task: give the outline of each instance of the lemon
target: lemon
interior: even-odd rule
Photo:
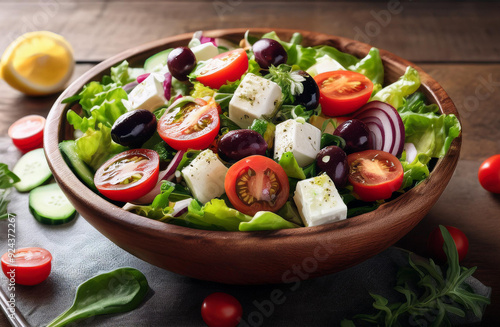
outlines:
[[[62,90],[72,75],[75,63],[74,62],[72,46],[61,35],[46,31],[37,31],[24,34],[18,38],[8,46],[1,58],[0,63],[0,77],[4,79],[10,86],[28,95],[45,95],[54,93]]]

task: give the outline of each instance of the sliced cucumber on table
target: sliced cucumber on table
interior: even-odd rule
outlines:
[[[78,177],[89,187],[94,190],[97,190],[94,183],[94,174],[92,171],[82,159],[79,156],[76,151],[76,142],[73,140],[68,140],[60,143],[59,147],[67,164],[71,167]]]
[[[76,211],[60,188],[58,184],[51,184],[40,186],[32,190],[29,195],[29,207],[30,211],[35,218],[42,223],[52,225],[64,224],[73,220],[76,215]]]
[[[150,73],[155,71],[157,68],[161,68],[167,65],[167,61],[168,55],[171,51],[173,49],[169,49],[162,51],[150,57],[145,61],[144,65],[144,69],[146,73]]]
[[[14,166],[13,171],[20,179],[20,181],[13,186],[20,192],[27,192],[45,183],[52,175],[51,171],[46,160],[43,148],[39,148],[31,151],[23,155]]]

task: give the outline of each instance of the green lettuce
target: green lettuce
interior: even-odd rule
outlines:
[[[425,154],[418,154],[415,158],[411,163],[407,162],[405,158],[407,153],[403,152],[402,158],[400,160],[403,167],[404,175],[403,179],[403,183],[400,189],[403,190],[414,186],[428,177],[430,172],[427,164],[431,158]]]
[[[276,125],[273,123],[263,119],[255,119],[250,127],[250,129],[255,131],[262,135],[264,139],[268,145],[268,149],[271,150],[273,146],[275,135]]]
[[[281,157],[279,161],[280,166],[283,168],[288,177],[298,179],[300,180],[307,179],[303,170],[298,164],[292,152],[285,152]]]
[[[424,101],[425,97],[419,91],[406,99],[406,102],[399,110],[405,129],[405,142],[414,144],[419,154],[424,154],[429,157],[441,158],[445,156],[453,140],[460,134],[461,126],[456,116],[452,114],[444,114],[440,115],[436,112],[440,109],[435,105],[426,105]]]
[[[384,68],[379,52],[378,48],[371,48],[368,54],[362,59],[354,65],[349,66],[348,69],[362,74],[369,78],[374,84],[383,84],[384,80]]]
[[[99,122],[97,129],[89,128],[81,137],[76,140],[76,151],[81,159],[95,171],[107,160],[111,158],[114,155],[127,150],[127,148],[113,142],[111,138],[111,129]]]
[[[279,209],[276,213],[281,217],[286,220],[295,224],[299,226],[304,226],[301,218],[297,208],[296,206],[292,204],[292,201],[287,201],[283,207]]]
[[[388,103],[397,109],[404,105],[405,97],[417,91],[420,86],[420,78],[417,70],[410,66],[408,66],[404,75],[400,77],[397,81],[385,87],[373,96],[370,101],[376,100]]]
[[[330,46],[323,45],[319,46],[313,47],[316,52],[315,59],[325,56],[326,55],[330,57],[336,61],[344,67],[348,67],[357,65],[359,63],[360,59],[350,54],[341,51],[335,48]]]
[[[123,62],[116,66],[111,68],[111,75],[110,77],[113,82],[121,86],[125,85],[132,82],[136,81],[138,76],[144,73],[144,70],[140,68],[130,68],[128,63],[125,59]]]
[[[251,220],[247,222],[241,222],[239,225],[239,231],[250,231],[273,230],[285,229],[292,228],[296,228],[301,226],[288,221],[276,214],[272,212],[266,211],[257,212]]]
[[[253,218],[244,214],[233,208],[229,208],[226,204],[224,200],[220,199],[213,199],[207,203],[203,206],[204,216],[203,220],[208,223],[222,228],[228,231],[237,231],[241,222],[248,222]]]
[[[194,82],[193,83],[193,88],[189,95],[193,97],[194,98],[203,98],[207,96],[209,97],[213,97],[215,93],[215,90],[214,90],[209,87],[208,87],[197,81],[196,81]]]
[[[262,35],[262,38],[269,38],[278,41],[283,46],[286,51],[288,56],[286,64],[291,66],[296,65],[300,67],[305,70],[311,66],[316,63],[316,58],[317,52],[314,48],[310,47],[304,47],[300,44],[302,40],[302,37],[299,32],[294,34],[289,42],[282,41],[277,35],[274,31]]]
[[[178,152],[172,148],[159,136],[158,132],[155,132],[151,138],[142,145],[142,148],[149,149],[156,151],[159,156],[160,160],[164,162],[169,162],[175,155]]]
[[[67,120],[75,128],[85,133],[89,129],[95,129],[99,123],[110,128],[111,128],[118,117],[128,111],[121,100],[128,100],[128,94],[120,87],[115,84],[104,85],[94,81],[85,86],[79,95],[80,99],[79,102],[86,116],[82,117],[72,110],[69,110],[67,114]]]

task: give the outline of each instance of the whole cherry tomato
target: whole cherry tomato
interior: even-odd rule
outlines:
[[[446,263],[446,256],[443,249],[444,241],[441,231],[438,226],[429,234],[428,245],[428,249],[429,253],[433,259],[439,263]],[[445,226],[451,235],[455,243],[458,252],[459,258],[459,262],[463,260],[468,252],[469,244],[468,240],[466,236],[462,231],[455,227],[451,226]]]
[[[500,153],[489,158],[482,163],[479,169],[478,176],[479,181],[483,188],[490,192],[495,193],[500,193]]]
[[[209,327],[234,327],[238,325],[242,316],[242,307],[239,301],[234,297],[226,293],[216,292],[206,297],[202,304],[201,313],[203,319]]]

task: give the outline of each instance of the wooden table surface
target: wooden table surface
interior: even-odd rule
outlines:
[[[274,27],[310,30],[352,38],[392,52],[419,65],[443,86],[455,103],[461,115],[463,131],[463,145],[457,169],[447,188],[437,203],[419,225],[396,245],[424,255],[427,235],[437,224],[454,225],[466,233],[470,243],[469,253],[462,264],[467,267],[478,266],[475,277],[493,289],[491,305],[487,308],[484,320],[488,325],[500,321],[500,196],[491,194],[482,189],[477,180],[477,172],[482,160],[500,152],[500,21],[497,16],[500,11],[500,4],[493,2],[400,2],[396,0],[368,2],[298,1],[253,1],[231,0],[205,1],[148,1],[50,0],[40,1],[18,0],[5,0],[0,3],[0,54],[15,37],[25,32],[37,30],[49,30],[64,36],[73,45],[77,64],[73,78],[77,77],[100,61],[133,46],[176,34],[201,30],[240,27]],[[0,135],[5,136],[10,124],[24,115],[35,114],[46,116],[57,95],[38,98],[27,97],[9,87],[4,81],[0,81]]]

